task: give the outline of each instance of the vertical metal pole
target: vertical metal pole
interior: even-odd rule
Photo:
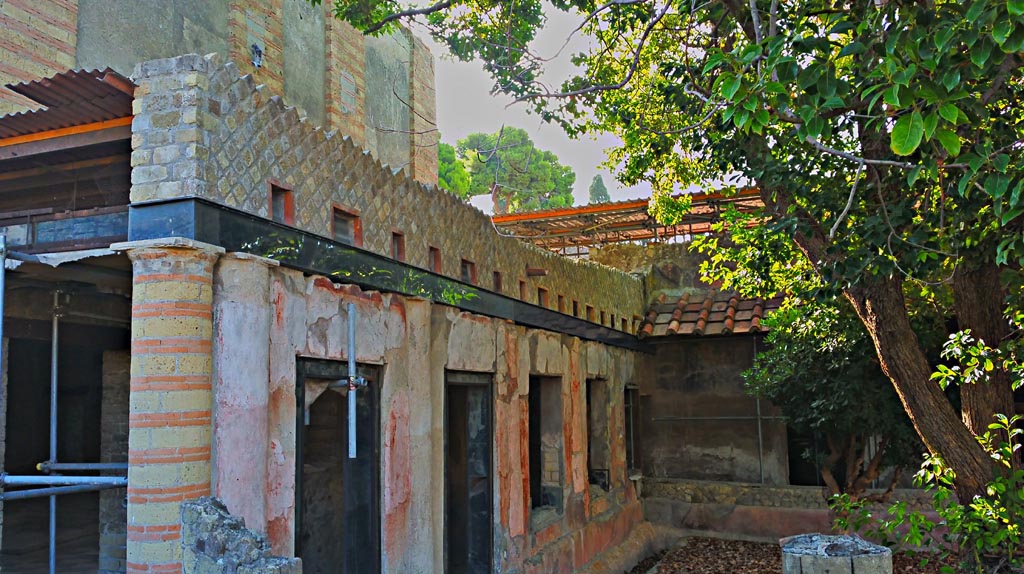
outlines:
[[[5,285],[6,267],[7,252],[6,245],[6,234],[0,232],[0,365],[4,364],[3,361],[4,358],[2,345],[3,333],[3,321]]]
[[[355,316],[356,311],[354,302],[347,305],[348,319],[348,371],[349,379],[348,394],[346,398],[348,405],[348,458],[355,459],[357,451],[356,446],[356,386],[355,382],[357,374],[356,369]]]
[[[758,455],[760,476],[760,482],[763,486],[765,482],[764,455],[763,444],[763,439],[762,422],[760,398],[756,398],[757,416],[758,451]]]
[[[59,347],[58,343],[59,331],[59,306],[60,290],[54,292],[53,311],[52,323],[50,397],[50,415],[49,458],[50,462],[57,462],[57,416],[58,364]],[[56,495],[50,495],[49,500],[49,574],[56,574],[56,511],[57,499]]]

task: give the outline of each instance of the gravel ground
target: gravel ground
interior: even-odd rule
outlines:
[[[687,539],[681,547],[646,559],[635,567],[630,574],[719,574],[752,574],[781,573],[781,550],[777,544],[734,541],[696,537]],[[894,558],[894,574],[940,574],[940,565],[935,559],[924,566],[920,565],[920,559],[904,554],[897,554]]]

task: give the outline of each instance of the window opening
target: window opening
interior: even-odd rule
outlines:
[[[361,245],[361,228],[359,217],[355,214],[338,207],[333,207],[332,230],[333,239],[344,244],[357,246]]]
[[[294,197],[292,191],[276,184],[270,183],[270,204],[271,219],[276,222],[288,225],[294,224]]]
[[[561,377],[529,376],[529,455],[530,491],[531,509],[548,509],[559,514],[562,510],[563,444],[561,393]]]
[[[460,265],[460,277],[463,282],[476,285],[477,281],[477,272],[475,263],[466,259],[462,259]]]
[[[610,489],[610,458],[608,412],[608,381],[600,379],[588,379],[586,383],[585,392],[587,432],[588,478],[590,484],[595,485],[606,491]]]
[[[546,308],[549,306],[549,294],[547,289],[539,287],[537,291],[537,300],[539,305]]]
[[[397,232],[392,232],[391,249],[391,258],[400,261],[405,261],[406,257],[405,248],[405,239],[404,234]]]
[[[432,246],[428,248],[428,261],[429,269],[434,272],[439,274],[442,273],[442,261],[440,249]]]

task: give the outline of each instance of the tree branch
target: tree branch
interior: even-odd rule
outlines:
[[[864,168],[864,163],[863,161],[858,164],[858,168],[855,174],[854,181],[849,194],[848,200],[843,210],[830,230],[828,238],[833,239],[838,228],[849,212],[853,203],[860,178],[862,172]]]
[[[414,16],[431,14],[443,10],[452,6],[454,0],[443,0],[431,6],[423,8],[406,10],[389,15],[378,22],[368,27],[364,32],[366,34],[371,34],[380,30],[388,24],[394,21]]]
[[[610,85],[596,85],[567,92],[554,93],[550,92],[527,94],[514,99],[512,104],[537,98],[562,98],[583,95],[591,93],[621,89],[629,83],[637,70],[643,49],[650,34],[654,28],[668,12],[669,6],[667,5],[657,13],[644,29],[635,51],[629,68],[625,76],[620,82]]]

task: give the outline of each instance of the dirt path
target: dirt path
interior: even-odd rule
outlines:
[[[684,545],[659,556],[647,559],[632,570],[630,574],[725,574],[760,574],[781,573],[781,550],[777,544],[734,541],[696,537],[687,539]],[[903,554],[899,554],[894,557],[894,574],[940,574],[940,565],[936,560],[932,560],[925,566],[920,565],[920,559]]]

